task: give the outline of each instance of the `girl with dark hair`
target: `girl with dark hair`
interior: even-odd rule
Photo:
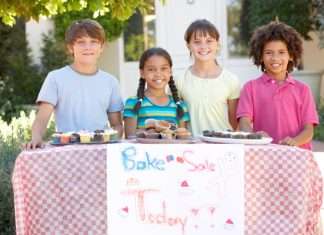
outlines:
[[[240,91],[240,85],[237,76],[219,65],[216,58],[220,46],[219,39],[219,33],[213,24],[205,19],[193,21],[186,30],[184,38],[188,49],[193,59],[193,63],[182,75],[177,77],[176,81],[181,97],[187,102],[190,113],[190,117],[191,129],[194,136],[201,135],[204,130],[210,130],[221,131],[230,129],[235,130],[237,126],[236,112],[236,108]]]
[[[161,48],[150,48],[143,53],[140,59],[139,64],[140,73],[139,86],[137,92],[137,96],[128,98],[126,102],[124,112],[125,132],[126,138],[134,136],[136,129],[145,128],[145,121],[148,119],[164,120],[175,124],[179,127],[186,127],[189,120],[189,116],[186,103],[180,99],[172,75],[172,61],[168,52]],[[166,92],[166,86],[168,85],[173,96],[168,95]]]
[[[260,132],[265,136],[269,135],[273,138],[272,142],[292,146],[298,146],[303,148],[310,149],[314,126],[319,123],[315,105],[310,88],[306,84],[294,79],[290,72],[292,72],[294,67],[298,66],[301,60],[302,50],[302,40],[296,30],[286,24],[279,22],[272,22],[268,24],[260,27],[254,32],[250,42],[250,53],[255,65],[260,66],[263,73],[259,78],[247,82],[241,92],[237,115],[239,122],[239,126],[242,131],[249,131]]]

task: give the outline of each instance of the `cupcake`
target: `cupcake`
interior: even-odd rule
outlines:
[[[72,133],[70,137],[70,142],[73,143],[79,143],[80,141],[80,135],[77,133]]]
[[[84,132],[79,134],[80,136],[80,143],[89,143],[91,142],[92,134],[90,133]]]
[[[67,133],[63,133],[62,135],[61,133],[60,139],[60,143],[63,144],[69,144],[70,142],[71,135]]]
[[[99,132],[95,132],[93,135],[92,140],[94,142],[103,142],[104,140],[103,133]]]
[[[103,138],[103,142],[109,142],[110,138],[110,136],[108,132],[106,131],[105,130],[102,134]]]
[[[57,132],[58,133],[54,133],[52,136],[52,144],[61,144],[61,135],[62,133]]]
[[[118,131],[117,131],[113,129],[108,129],[110,130],[106,130],[106,134],[107,132],[109,136],[109,140],[111,141],[115,141],[119,139]]]

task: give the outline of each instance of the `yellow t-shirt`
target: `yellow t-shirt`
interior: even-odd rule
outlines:
[[[240,90],[240,85],[238,77],[224,68],[218,78],[202,78],[192,74],[189,68],[183,74],[175,79],[177,88],[178,88],[180,96],[187,102],[189,108],[191,129],[194,136],[201,135],[204,130],[213,130],[217,131],[232,129],[232,128],[229,122],[227,100],[235,99],[239,98]]]

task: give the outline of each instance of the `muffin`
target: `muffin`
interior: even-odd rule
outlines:
[[[141,129],[137,129],[135,133],[136,137],[139,138],[145,138],[145,130]]]
[[[192,136],[190,131],[189,131],[185,128],[177,128],[175,132],[176,138],[179,139],[190,139]]]
[[[162,139],[166,139],[171,140],[175,138],[175,134],[174,131],[173,131],[169,129],[168,129],[166,130],[165,130],[161,132],[160,131],[161,137]]]
[[[144,132],[145,136],[145,138],[154,139],[161,139],[161,134],[154,129],[149,129],[151,130],[148,130]]]
[[[160,120],[156,122],[155,125],[155,129],[156,131],[161,132],[171,128],[171,125],[168,121]]]
[[[145,124],[145,128],[148,129],[154,128],[153,129],[155,128],[155,123],[156,125],[157,120],[149,118],[150,119],[146,119],[144,123]]]

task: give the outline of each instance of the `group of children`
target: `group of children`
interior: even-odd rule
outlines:
[[[66,45],[73,58],[72,64],[49,73],[41,89],[37,99],[39,109],[32,127],[32,140],[24,147],[31,149],[42,146],[42,139],[50,116],[54,111],[57,130],[63,132],[73,131],[105,129],[107,124],[107,115],[111,127],[119,131],[120,138],[123,134],[123,115],[124,123],[125,137],[129,138],[135,135],[136,129],[145,127],[145,119],[151,118],[168,121],[176,124],[180,127],[190,128],[194,136],[200,135],[205,130],[237,130],[260,133],[265,136],[271,136],[276,143],[310,149],[314,126],[319,122],[314,101],[308,86],[294,79],[290,73],[300,63],[302,52],[302,42],[298,33],[288,25],[278,22],[272,22],[255,30],[250,43],[250,56],[256,66],[260,66],[263,73],[259,78],[247,82],[241,91],[238,77],[226,69],[220,66],[216,59],[220,46],[219,33],[213,24],[206,20],[195,20],[186,30],[184,38],[194,63],[183,73],[174,79],[172,72],[172,61],[168,52],[161,48],[150,48],[143,53],[139,61],[140,78],[136,96],[129,97],[124,106],[120,93],[117,79],[109,74],[98,69],[97,62],[102,51],[105,40],[105,34],[102,26],[93,20],[85,19],[73,23],[66,32]]]

